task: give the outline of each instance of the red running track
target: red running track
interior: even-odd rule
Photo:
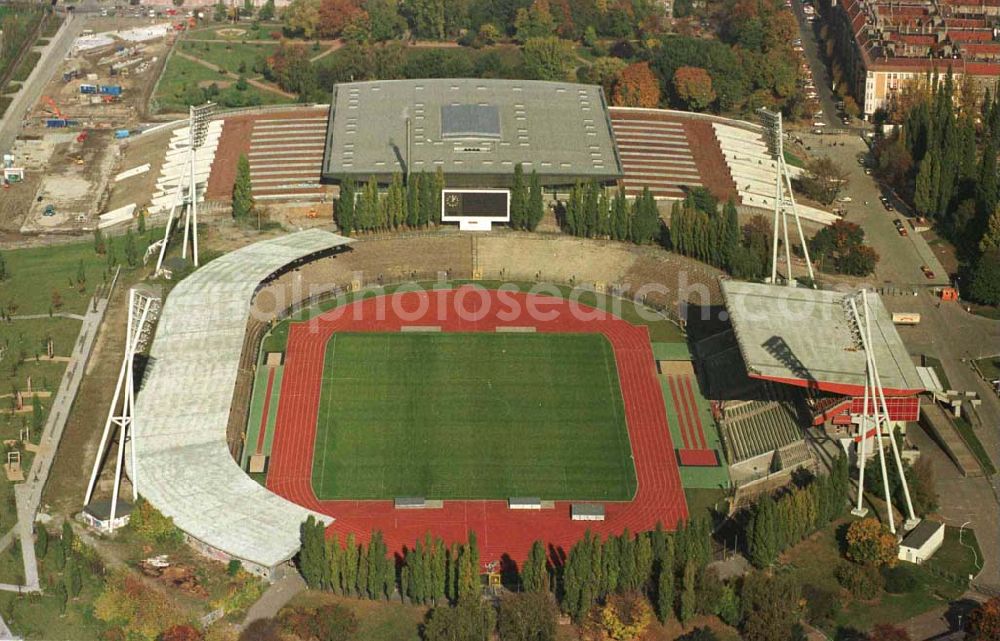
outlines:
[[[330,311],[306,322],[291,325],[267,481],[268,489],[300,505],[335,518],[327,533],[353,534],[363,542],[374,529],[381,530],[391,551],[399,551],[429,532],[449,542],[465,540],[470,529],[476,532],[484,563],[507,554],[515,560],[524,560],[534,539],[566,551],[588,530],[604,535],[653,529],[658,521],[670,530],[688,514],[647,329],[624,321],[611,314],[560,298],[531,294],[489,291],[467,286],[452,290],[410,292],[362,300]],[[557,502],[554,510],[511,511],[504,500],[445,501],[442,509],[395,510],[392,501],[317,500],[310,481],[326,344],[335,331],[400,331],[403,326],[439,326],[442,331],[493,332],[498,327],[533,327],[539,332],[599,332],[606,336],[614,348],[639,490],[631,502],[605,502],[606,521],[575,522],[570,519],[570,502]]]

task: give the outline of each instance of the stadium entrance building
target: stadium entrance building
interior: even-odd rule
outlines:
[[[767,472],[797,466],[809,457],[801,429],[813,425],[848,448],[859,440],[850,426],[863,411],[866,380],[866,357],[849,311],[850,293],[775,286],[726,280],[721,285],[731,329],[699,341],[696,348],[716,417],[719,421],[734,478],[753,478]],[[905,433],[906,424],[919,420],[920,394],[927,389],[923,372],[914,365],[880,297],[868,292],[871,315],[872,347],[886,397],[889,424]]]
[[[516,165],[521,164],[526,175],[536,171],[543,186],[554,191],[591,179],[610,186],[624,178],[604,94],[600,86],[555,82],[484,79],[425,79],[344,83],[334,86],[321,176],[325,182],[337,182],[349,178],[362,183],[374,178],[381,186],[390,183],[394,175],[443,172],[445,187],[442,197],[442,221],[462,223],[463,228],[489,228],[490,223],[509,221],[509,193]]]

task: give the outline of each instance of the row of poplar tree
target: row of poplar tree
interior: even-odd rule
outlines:
[[[552,592],[564,611],[579,623],[592,608],[614,594],[640,593],[647,596],[662,622],[675,616],[683,622],[706,610],[699,597],[707,581],[719,581],[707,575],[705,568],[711,559],[711,525],[705,519],[679,524],[675,532],[669,534],[658,524],[655,530],[634,535],[628,532],[603,539],[588,532],[563,556],[546,548],[542,541],[536,541],[513,581],[516,589],[527,592]],[[381,531],[374,531],[367,545],[358,543],[352,533],[341,544],[337,536],[325,539],[323,524],[310,516],[301,526],[300,571],[309,587],[372,599],[394,598],[427,605],[457,604],[480,595],[480,558],[475,533],[470,531],[467,543],[446,545],[441,539],[428,535],[404,551],[400,559],[389,558]],[[726,587],[718,584],[719,598],[725,598]],[[710,599],[707,607],[714,608],[719,599]],[[734,593],[728,595],[730,601],[736,598]]]
[[[577,236],[591,238],[607,238],[620,241],[628,241],[638,244],[647,244],[658,239],[661,229],[659,214],[655,199],[647,188],[629,204],[622,187],[609,199],[607,190],[595,180],[577,184],[571,190],[567,201],[557,209],[559,222],[564,232]]]
[[[769,494],[761,495],[753,507],[745,513],[743,532],[747,557],[756,567],[765,568],[771,566],[782,552],[798,542],[814,531],[827,525],[843,513],[850,490],[850,477],[847,456],[842,453],[835,462],[830,474],[823,476],[813,476],[801,483],[785,489],[776,499]]]
[[[439,168],[434,174],[423,172],[412,174],[405,181],[402,174],[395,172],[383,194],[374,175],[361,186],[348,176],[341,181],[339,197],[335,203],[334,218],[343,233],[395,230],[402,228],[417,229],[440,223],[442,210],[442,191],[445,187],[444,172]],[[510,224],[512,228],[533,231],[544,216],[545,208],[540,176],[534,170],[526,181],[522,165],[518,163],[514,169],[510,198]]]

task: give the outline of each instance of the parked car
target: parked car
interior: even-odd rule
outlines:
[[[920,269],[925,277],[928,279],[933,279],[935,275],[933,271],[926,265],[922,265]]]

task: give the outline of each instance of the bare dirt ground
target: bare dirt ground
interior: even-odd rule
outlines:
[[[35,201],[27,213],[21,229],[25,233],[78,230],[83,226],[95,226],[97,214],[101,211],[104,189],[117,162],[118,146],[110,131],[92,131],[82,143],[74,139],[56,146],[44,173]],[[56,213],[52,216],[44,216],[47,205],[53,205]]]
[[[172,134],[171,130],[164,130],[149,134],[144,134],[131,139],[124,145],[122,154],[114,172],[117,173],[150,163],[150,170],[144,174],[132,177],[116,183],[111,175],[110,194],[106,209],[111,210],[133,203],[142,206],[150,203],[165,157],[167,146]]]
[[[79,122],[78,128],[132,128],[144,117],[147,103],[173,40],[169,37],[140,43],[119,41],[114,44],[69,55],[62,63],[43,94],[42,98],[31,111],[32,129],[44,129],[44,119],[62,116]],[[113,18],[90,18],[86,27],[97,33],[112,30],[124,30],[150,25],[149,19]],[[120,85],[123,90],[120,99],[113,102],[105,102],[101,96],[80,93],[80,84],[105,85]],[[136,63],[120,69],[116,75],[111,75],[111,66],[131,63]],[[63,73],[76,72],[78,76],[64,82]]]
[[[628,245],[609,241],[593,241],[560,235],[546,236],[537,236],[525,234],[503,234],[477,237],[478,242],[478,266],[484,278],[543,280],[550,279],[562,281],[613,283],[620,280],[635,261],[635,254]],[[590,248],[600,248],[596,252]]]

